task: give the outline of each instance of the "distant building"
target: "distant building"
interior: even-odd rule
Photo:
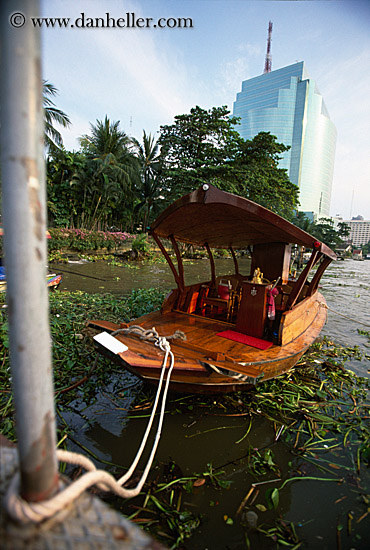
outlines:
[[[261,131],[275,135],[278,141],[292,147],[283,156],[279,166],[288,170],[289,179],[299,187],[300,210],[305,212],[312,219],[329,215],[336,141],[336,129],[330,118],[323,99],[314,80],[308,76],[304,62],[298,62],[292,65],[243,81],[241,90],[234,103],[233,115],[241,118],[241,125],[236,128],[244,139],[251,139]]]
[[[345,240],[349,242],[355,247],[365,246],[370,240],[370,220],[363,220],[363,219],[362,216],[357,216],[356,219],[342,221],[350,227],[350,231],[349,235]],[[361,217],[362,219],[357,219]]]
[[[359,260],[363,260],[362,249],[353,249],[352,255],[352,259]]]

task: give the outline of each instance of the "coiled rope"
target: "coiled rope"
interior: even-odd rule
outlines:
[[[126,329],[118,329],[112,335],[122,332],[127,333],[134,333],[144,340],[151,341],[164,352],[164,357],[155,400],[151,414],[141,445],[133,462],[126,474],[117,480],[110,474],[103,470],[97,470],[92,461],[80,454],[62,450],[56,450],[57,459],[66,463],[80,466],[88,471],[75,481],[63,488],[54,497],[42,502],[27,502],[20,497],[20,477],[18,473],[14,476],[9,485],[5,498],[5,504],[7,511],[11,518],[21,523],[38,523],[53,516],[68,506],[90,487],[96,485],[103,490],[108,490],[123,498],[131,498],[139,494],[148,476],[159,442],[164,417],[166,400],[171,376],[174,365],[174,356],[168,340],[175,338],[184,338],[183,334],[178,333],[166,338],[159,336],[154,328],[147,330],[135,325]],[[131,489],[125,489],[122,485],[128,481],[135,469],[143,452],[153,423],[159,400],[168,360],[169,364],[162,397],[159,420],[154,442],[148,461],[141,477],[136,487]]]

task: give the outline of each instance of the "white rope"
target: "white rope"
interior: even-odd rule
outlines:
[[[96,485],[103,490],[108,490],[123,498],[131,498],[139,494],[148,476],[159,442],[164,418],[166,401],[170,379],[174,365],[174,356],[167,339],[158,335],[154,328],[148,331],[139,327],[135,327],[135,332],[143,338],[151,341],[165,353],[164,357],[154,405],[140,448],[128,472],[118,480],[104,470],[97,470],[92,461],[80,454],[62,450],[56,450],[57,460],[83,467],[87,472],[48,500],[41,502],[27,502],[20,497],[20,478],[18,473],[14,476],[9,485],[5,498],[5,506],[11,518],[22,523],[38,523],[53,516],[68,506],[90,487]],[[169,363],[168,371],[163,393],[159,420],[154,442],[148,461],[141,477],[136,487],[131,489],[121,487],[131,476],[143,452],[154,418],[158,404],[168,359]],[[112,335],[125,331],[129,329],[121,329]]]

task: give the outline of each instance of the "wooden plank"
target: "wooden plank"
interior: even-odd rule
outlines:
[[[125,323],[119,323],[121,324],[113,323],[108,321],[96,320],[87,320],[87,325],[92,327],[95,328],[105,330],[108,332],[113,332],[121,328],[127,328],[129,324]]]
[[[262,339],[264,332],[267,313],[266,306],[267,291],[268,286],[264,284],[254,284],[250,282],[244,282],[242,285],[242,298],[237,316],[236,329],[239,332]]]
[[[258,243],[269,243],[273,242],[294,243],[311,248],[315,246],[324,254],[335,259],[335,253],[322,243],[317,242],[315,238],[276,214],[250,200],[222,191],[211,185],[207,185],[177,200],[164,211],[155,221],[152,225],[152,229],[157,235],[167,238],[172,233],[177,240],[202,245],[207,241],[210,247],[221,248],[239,248]]]
[[[291,310],[284,312],[281,319],[280,332],[281,343],[283,346],[292,341],[305,332],[315,319],[321,306],[321,303],[316,292],[313,296],[305,298],[303,301],[298,304]]]

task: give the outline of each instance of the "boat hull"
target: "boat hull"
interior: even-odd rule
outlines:
[[[248,390],[262,380],[273,378],[291,369],[299,360],[307,349],[318,337],[326,319],[326,303],[322,295],[318,292],[298,305],[302,314],[293,309],[291,313],[292,321],[286,320],[287,325],[294,327],[295,333],[290,331],[290,342],[287,331],[284,345],[274,345],[265,351],[221,337],[219,333],[228,329],[235,330],[235,325],[178,311],[171,311],[164,313],[158,311],[141,317],[127,325],[94,320],[88,322],[89,326],[108,332],[125,331],[135,324],[145,329],[155,328],[160,336],[170,337],[178,330],[186,336],[186,340],[171,340],[171,348],[175,357],[175,365],[171,376],[170,389],[180,392],[210,394]],[[163,358],[163,353],[151,342],[141,340],[134,334],[120,332],[114,337],[127,346],[128,350],[117,354],[111,352],[101,345],[96,344],[99,351],[121,366],[148,383],[157,384],[160,377]]]

